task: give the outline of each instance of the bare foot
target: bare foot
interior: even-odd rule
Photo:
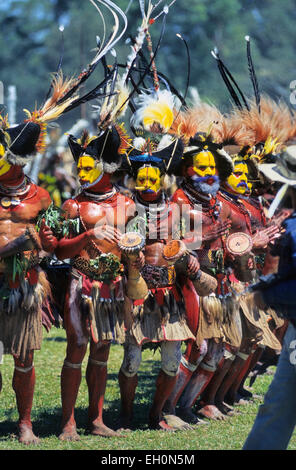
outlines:
[[[149,428],[153,430],[163,430],[169,432],[173,432],[177,430],[175,429],[167,423],[165,418],[163,417],[155,417],[149,416]]]
[[[133,428],[132,424],[132,420],[130,417],[120,416],[117,426],[117,432],[132,432],[132,428]]]
[[[168,425],[169,426],[175,430],[191,430],[193,429],[188,422],[183,421],[181,418],[173,414],[164,414],[163,417],[164,419]]]
[[[215,405],[205,405],[205,406],[198,410],[198,414],[200,414],[205,417],[209,419],[218,420],[224,420],[226,419],[225,415],[223,415]]]
[[[36,445],[40,444],[40,439],[34,435],[33,431],[31,426],[26,424],[22,424],[20,425],[19,426],[19,442],[26,445]]]
[[[233,407],[230,406],[223,402],[218,402],[217,400],[216,405],[216,406],[224,415],[233,416],[235,413]]]
[[[65,426],[62,431],[63,432],[59,435],[59,439],[62,441],[79,441],[80,439],[79,435],[77,433],[76,426],[74,425],[70,426]]]
[[[183,420],[184,419],[187,423],[189,423],[193,425],[208,424],[207,422],[201,419],[194,413],[193,412],[191,408],[180,408],[178,411],[178,412]]]
[[[125,437],[119,431],[115,431],[109,428],[103,423],[97,423],[93,422],[89,427],[90,428],[90,432],[92,435],[106,437]]]
[[[250,391],[243,387],[241,387],[240,389],[239,387],[238,394],[240,397],[248,399],[248,398],[251,399],[253,395]]]
[[[253,400],[243,398],[237,397],[236,402],[237,405],[244,405],[248,404]]]

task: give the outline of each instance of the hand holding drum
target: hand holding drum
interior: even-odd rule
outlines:
[[[196,273],[192,275],[192,268],[193,266],[197,267],[198,260],[195,264],[191,258],[193,257],[188,252],[185,245],[182,241],[176,240],[171,240],[168,244],[164,245],[163,250],[163,256],[170,265],[174,265],[176,273],[185,275],[191,279],[196,291],[199,296],[207,296],[215,291],[217,287],[217,282],[215,278],[204,272],[199,269],[195,269]]]
[[[139,233],[135,232],[128,232],[121,237],[118,243],[120,249],[126,256],[128,260],[128,269],[127,292],[127,296],[132,300],[145,299],[148,295],[148,289],[147,285],[145,281],[141,275],[139,267],[137,265],[136,261],[139,257],[139,253],[143,248],[145,244],[145,239]]]
[[[251,251],[253,246],[252,239],[249,235],[243,232],[237,232],[228,236],[226,240],[226,247],[228,252],[234,259],[234,273],[238,280],[242,282],[247,282],[252,281],[255,275],[255,259],[253,254]]]

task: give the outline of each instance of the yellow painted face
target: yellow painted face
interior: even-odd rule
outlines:
[[[239,162],[241,163],[234,164],[234,169],[232,173],[228,178],[227,181],[229,185],[235,193],[242,194],[242,195],[249,191],[248,178],[248,169],[247,164]]]
[[[196,174],[201,177],[210,176],[214,176],[216,172],[216,165],[215,160],[213,154],[209,151],[203,151],[193,156],[193,169]]]
[[[136,185],[136,190],[143,191],[147,191],[157,193],[161,188],[161,174],[159,168],[147,166],[139,169],[137,174]]]
[[[77,166],[77,171],[78,177],[81,183],[84,184],[88,183],[91,184],[95,182],[99,177],[103,171],[99,168],[98,168],[96,160],[92,157],[87,155],[84,155],[79,158]]]
[[[12,165],[5,160],[4,158],[5,150],[2,144],[0,144],[0,176],[1,176],[7,173],[10,169]]]

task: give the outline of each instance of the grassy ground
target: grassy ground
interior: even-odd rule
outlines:
[[[60,394],[60,374],[66,347],[65,334],[62,329],[54,329],[44,337],[42,350],[35,353],[36,381],[36,387],[32,417],[35,432],[41,439],[41,443],[34,448],[41,450],[200,450],[233,450],[241,448],[251,428],[259,406],[272,378],[269,374],[256,379],[252,392],[261,397],[252,402],[235,408],[241,412],[223,422],[211,422],[207,425],[197,427],[193,430],[170,433],[147,430],[147,416],[154,390],[154,385],[159,366],[159,352],[153,353],[149,350],[143,351],[143,360],[139,374],[139,382],[135,404],[135,424],[137,430],[129,434],[124,438],[113,438],[107,439],[88,435],[85,430],[87,417],[87,387],[84,379],[86,364],[86,358],[83,364],[83,376],[76,407],[76,421],[81,440],[73,443],[61,442],[58,438],[61,415]],[[13,364],[11,356],[5,356],[1,367],[3,378],[3,387],[0,404],[0,450],[20,450],[25,448],[17,440],[15,424],[17,420],[17,414],[14,394],[11,387]],[[111,349],[108,371],[108,381],[105,399],[105,411],[104,418],[107,425],[113,427],[119,413],[120,404],[117,377],[123,354],[123,348],[114,344]],[[296,432],[290,442],[289,449],[296,449]]]

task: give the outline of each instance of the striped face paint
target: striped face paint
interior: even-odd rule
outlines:
[[[193,156],[193,169],[196,174],[201,177],[210,176],[214,176],[216,173],[216,165],[215,160],[213,154],[209,151],[203,151]]]
[[[100,168],[99,169],[94,158],[90,156],[86,155],[84,155],[79,158],[77,166],[77,172],[80,183],[84,185],[85,183],[91,184],[95,182],[100,176],[102,172]]]
[[[241,162],[237,162],[239,163],[234,164],[234,169],[231,175],[228,177],[227,182],[234,192],[244,195],[247,192],[249,192],[248,175],[248,167],[245,163]]]
[[[151,166],[146,166],[139,169],[137,174],[136,185],[135,189],[141,192],[146,193],[155,193],[155,194],[159,192],[161,188],[161,174],[159,168]]]

